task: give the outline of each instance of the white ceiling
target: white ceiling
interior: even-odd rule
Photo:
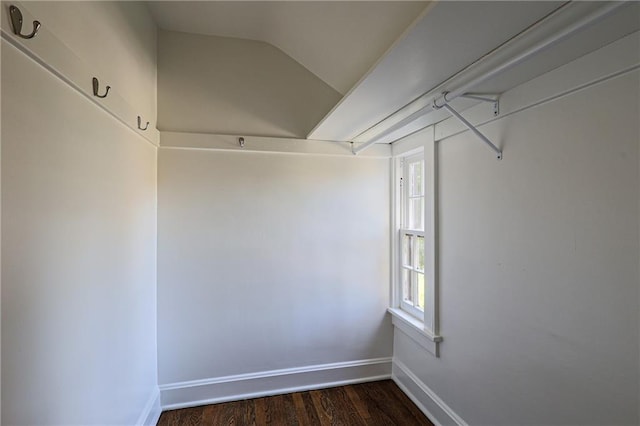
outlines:
[[[441,1],[436,3],[378,63],[376,67],[323,119],[309,135],[309,139],[367,141],[394,119],[386,120],[421,95],[430,91],[458,72],[562,5],[564,2],[509,1],[471,2]],[[474,93],[502,93],[507,90],[636,31],[640,30],[640,1],[622,3],[616,11],[573,35],[557,42],[536,56],[473,88]],[[389,143],[403,136],[447,117],[447,112],[441,110],[425,116],[377,141],[380,143]],[[565,27],[602,7],[606,2],[573,2],[567,5],[560,24]],[[561,30],[548,25],[542,25],[543,30],[536,33],[539,42]],[[461,110],[473,104],[463,99],[456,107]]]
[[[255,40],[267,42],[279,48],[342,94],[346,94],[402,34],[427,6],[428,2],[422,1],[165,1],[155,2],[151,1],[148,5],[160,28],[168,30]]]

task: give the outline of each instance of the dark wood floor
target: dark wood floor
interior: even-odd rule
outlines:
[[[342,425],[346,426],[373,425],[400,425],[404,426],[417,425],[434,426],[406,395],[390,380],[382,381],[268,397],[175,410],[163,412],[158,422],[158,426],[181,425],[232,425],[236,426],[251,425],[273,425],[278,426],[301,425]]]

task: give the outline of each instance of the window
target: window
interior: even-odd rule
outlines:
[[[424,310],[425,271],[424,216],[425,195],[424,180],[424,156],[421,154],[400,158],[400,199],[400,256],[401,308],[417,318],[422,318]]]
[[[438,334],[437,299],[435,221],[435,168],[434,164],[435,150],[432,133],[426,132],[417,132],[405,140],[394,144],[394,205],[392,211],[394,215],[395,230],[392,251],[393,281],[392,304],[389,310],[393,317],[393,324],[433,354],[438,356],[438,343],[443,339]]]

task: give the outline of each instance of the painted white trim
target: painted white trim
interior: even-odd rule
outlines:
[[[424,128],[411,135],[402,138],[391,144],[392,154],[393,157],[406,156],[424,149],[425,145],[425,140],[429,140],[433,137],[433,133],[430,128]],[[366,153],[365,150],[362,154]]]
[[[392,374],[392,379],[396,384],[402,391],[427,417],[435,426],[444,426],[424,405],[402,382],[393,375]]]
[[[158,387],[154,387],[152,392],[136,423],[137,426],[155,426],[158,421],[162,411],[160,400],[160,391]]]
[[[158,147],[159,134],[154,124],[150,124],[148,130],[144,131],[138,129],[137,118],[139,114],[146,122],[152,115],[152,111],[146,111],[131,106],[128,102],[116,89],[112,87],[107,98],[102,99],[93,96],[92,80],[94,76],[100,78],[101,73],[94,70],[88,65],[70,48],[55,35],[44,23],[34,38],[26,40],[15,36],[12,31],[8,9],[10,4],[3,2],[0,8],[0,36],[4,40],[72,88],[91,102],[146,141]],[[24,4],[13,1],[10,3],[20,8],[24,21],[28,27],[35,18]]]
[[[442,336],[433,334],[427,329],[425,327],[423,322],[398,308],[389,308],[388,311],[392,316],[392,323],[396,330],[400,331],[409,337],[434,356],[439,357],[439,343],[443,340]]]
[[[390,192],[390,220],[389,229],[393,232],[390,232],[390,278],[389,276],[390,307],[398,307],[402,299],[399,294],[399,290],[396,284],[398,275],[398,262],[396,258],[399,248],[399,240],[396,230],[400,222],[401,214],[401,187],[400,183],[401,171],[400,164],[402,159],[394,155],[390,163],[390,175],[391,181],[389,186]]]
[[[317,155],[339,156],[373,158],[391,158],[391,145],[379,145],[369,151],[364,155],[355,156],[352,151],[352,144],[348,142],[341,142],[286,138],[258,136],[242,136],[245,140],[244,147],[240,147],[239,140],[240,135],[232,135],[205,133],[195,133],[162,131],[160,135],[160,147],[175,149],[193,149],[221,151],[251,152],[288,154]]]
[[[437,238],[438,227],[437,216],[438,204],[437,195],[438,191],[437,178],[437,166],[436,145],[433,131],[426,134],[424,145],[424,152],[425,170],[424,174],[426,194],[424,207],[425,239],[425,277],[426,283],[432,283],[426,287],[424,306],[425,304],[424,318],[425,328],[434,336],[439,335],[439,291],[438,254],[439,250]],[[438,344],[434,355],[438,356]]]
[[[226,376],[159,385],[163,410],[182,408],[224,402],[317,389],[387,379],[391,378],[391,357],[324,364]]]
[[[391,362],[392,358],[386,357],[382,358],[332,363],[282,369],[217,377],[213,378],[179,382],[164,385],[160,385],[160,390],[168,390],[222,383],[257,379],[302,373],[315,372],[336,369],[382,364]]]
[[[421,380],[402,362],[395,358],[393,360],[393,368],[392,379],[401,389],[427,416],[436,426],[440,426],[446,424],[454,424],[460,426],[468,426],[466,422],[450,407],[431,389]],[[426,408],[431,407],[437,408],[441,415],[436,415],[436,410]]]

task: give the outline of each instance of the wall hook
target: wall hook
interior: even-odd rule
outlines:
[[[108,85],[106,86],[106,90],[104,94],[105,95],[99,95],[98,92],[99,86],[99,82],[97,78],[93,77],[92,81],[93,89],[93,95],[100,98],[106,98],[108,94],[111,87]]]
[[[34,38],[41,26],[40,22],[36,20],[33,21],[33,30],[31,34],[25,35],[21,33],[22,30],[23,18],[22,14],[19,8],[13,5],[10,5],[9,11],[14,34],[22,38],[27,39]]]
[[[238,142],[239,142],[239,146],[242,148],[244,148],[245,144],[245,140],[244,137],[239,137]]]
[[[140,116],[137,117],[138,129],[144,131],[148,129],[149,122],[147,120],[145,127],[143,128],[142,129],[141,124],[142,120]]]

